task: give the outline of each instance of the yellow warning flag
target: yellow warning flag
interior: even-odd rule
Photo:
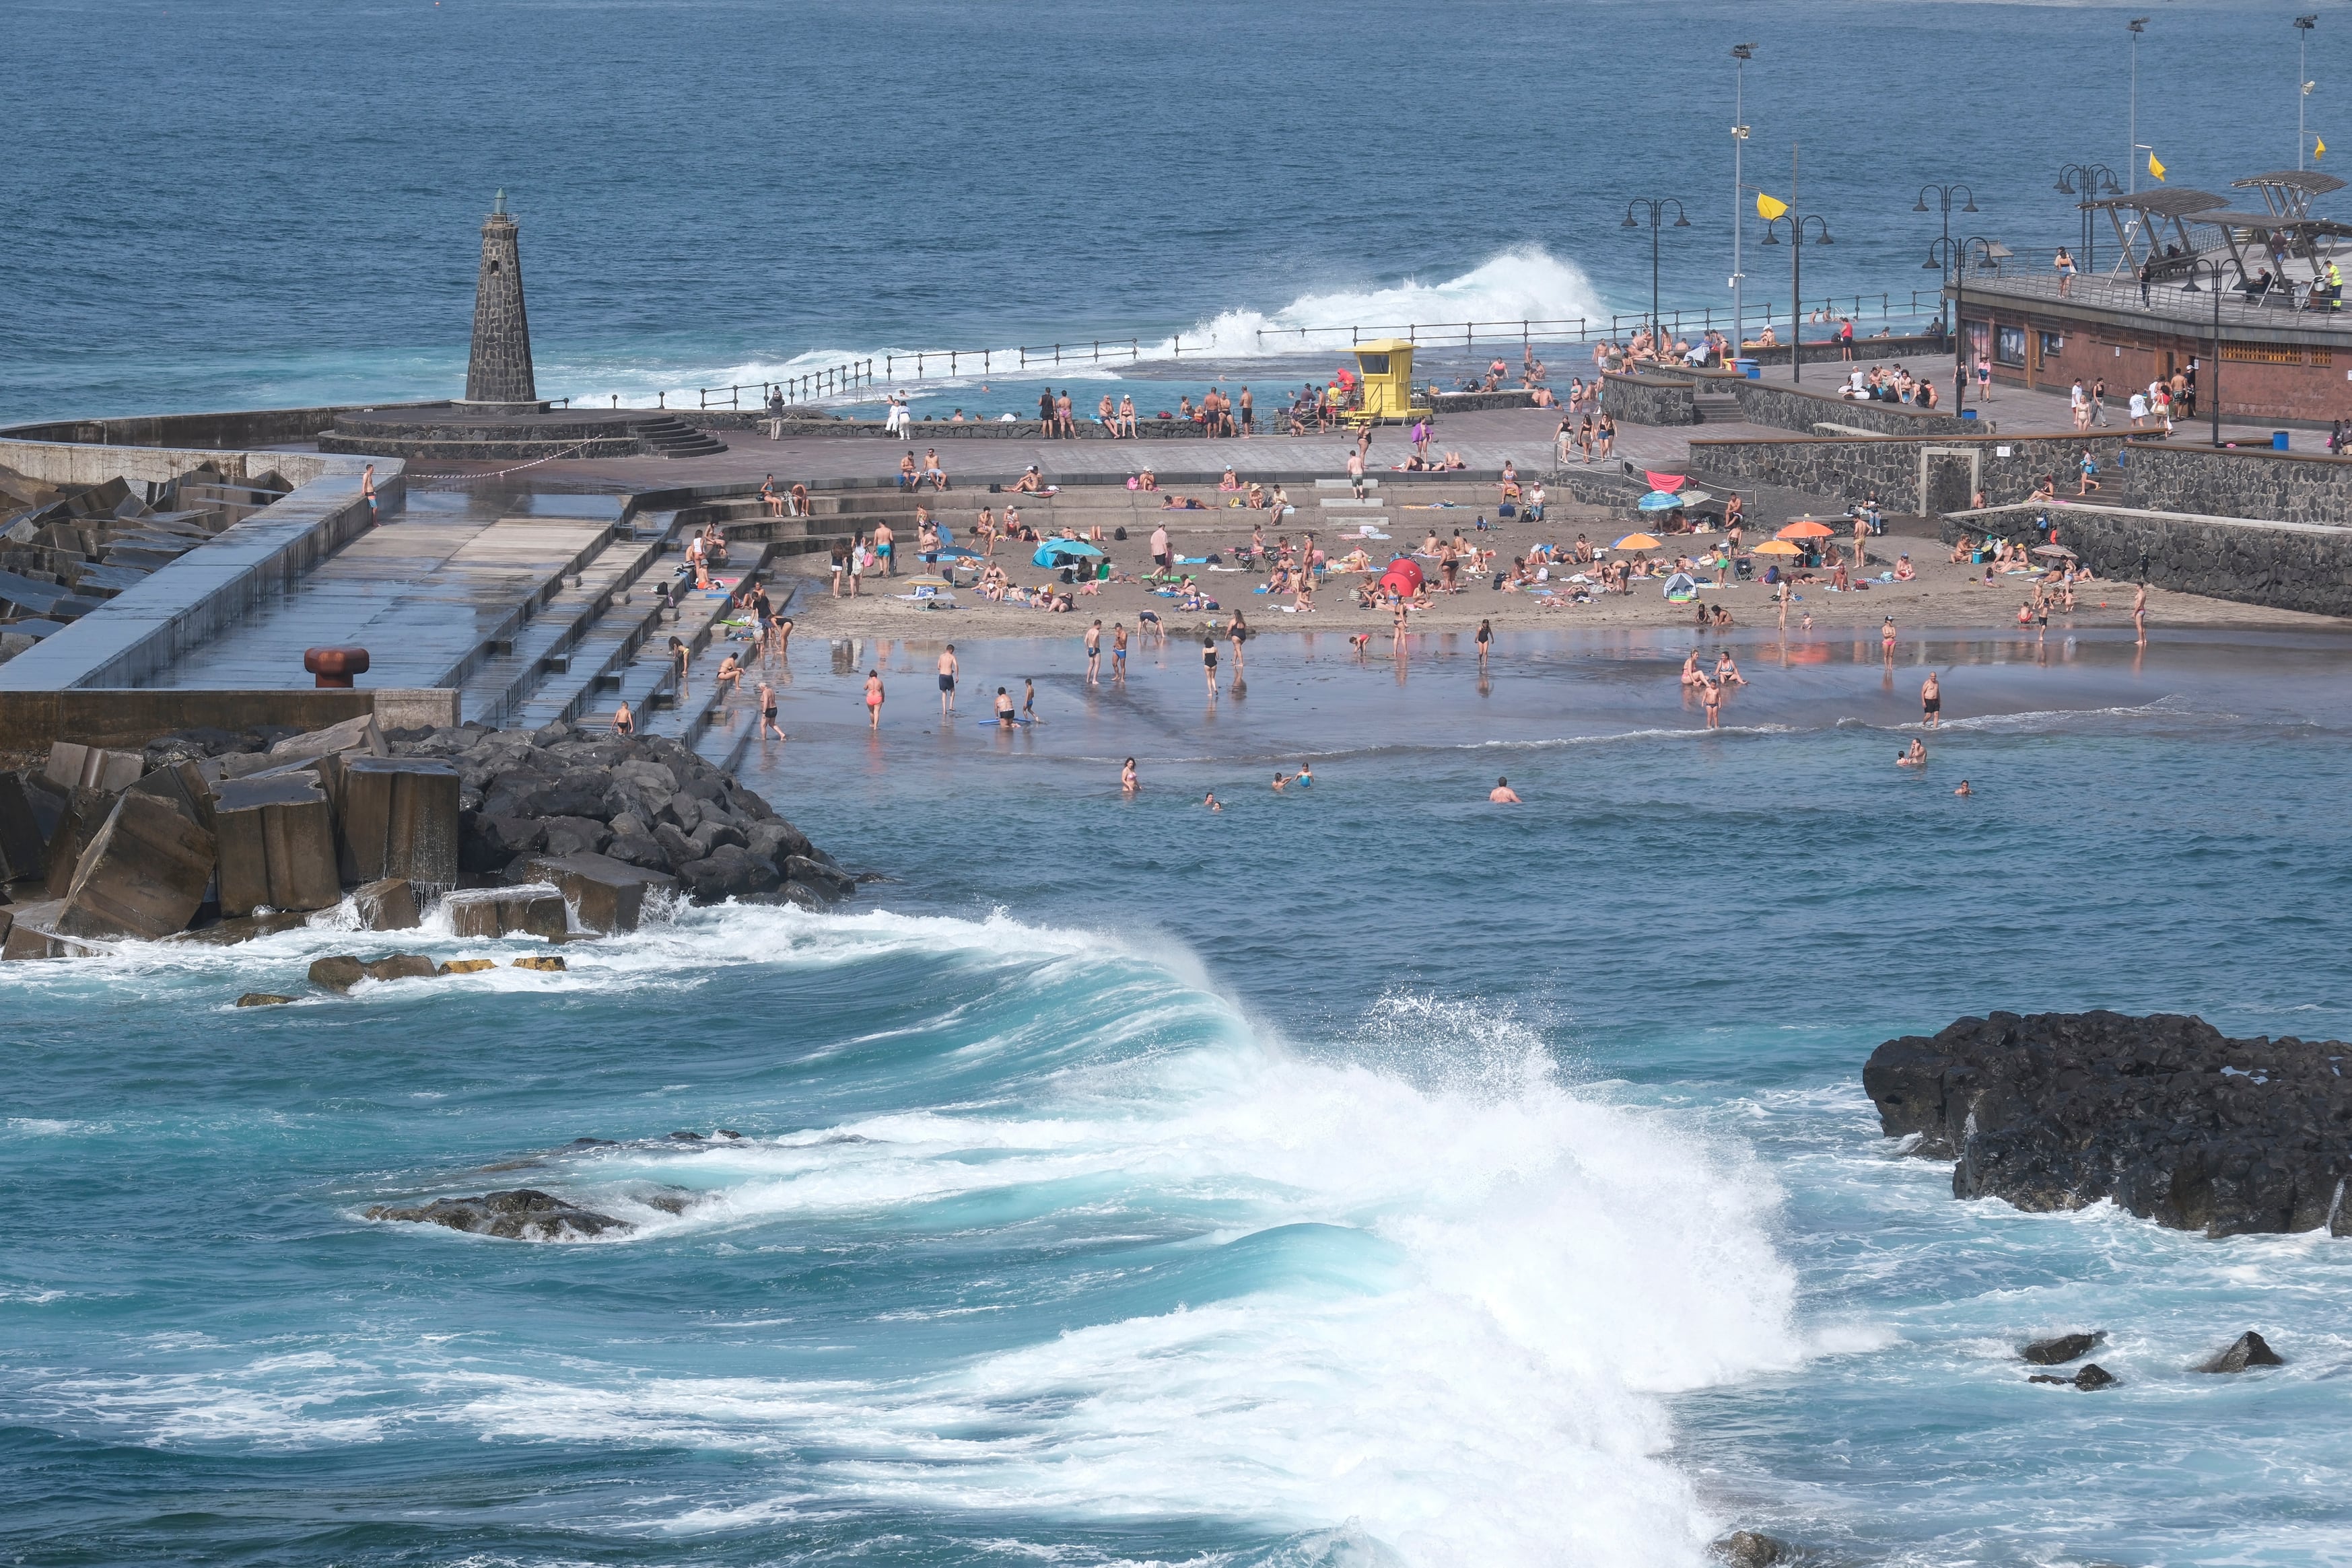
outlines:
[[[2167,170],[2151,150],[2147,162],[2147,170],[2151,176],[2159,182],[2164,182]]]
[[[2312,155],[2315,162],[2322,158],[2326,149],[2324,138],[2315,138],[2315,148]]]
[[[1789,211],[1787,204],[1760,191],[1757,194],[1756,204],[1759,216],[1768,221],[1778,219]]]

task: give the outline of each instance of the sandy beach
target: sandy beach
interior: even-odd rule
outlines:
[[[1189,567],[1218,609],[1189,612],[1135,580],[1104,582],[1070,614],[989,601],[969,588],[954,592],[955,609],[933,609],[907,596],[904,570],[893,578],[866,577],[857,597],[834,596],[824,555],[786,558],[779,570],[801,585],[790,610],[799,637],[914,637],[942,642],[1080,634],[1094,619],[1136,626],[1144,610],[1157,612],[1171,639],[1223,630],[1238,608],[1255,635],[1299,631],[1391,633],[1391,612],[1358,606],[1352,592],[1364,575],[1332,572],[1316,594],[1313,612],[1291,612],[1289,597],[1259,593],[1265,573]],[[1891,532],[1870,543],[1870,571],[1892,570],[1906,553],[1917,574],[1913,581],[1866,584],[1840,593],[1822,582],[1798,586],[1788,622],[1795,630],[1808,613],[1819,629],[1876,628],[1890,614],[1900,627],[2007,628],[2034,591],[2032,576],[1998,577],[1986,587],[1981,568],[1948,563],[1949,548],[1933,538]],[[1433,593],[1430,607],[1411,613],[1415,631],[1467,631],[1488,620],[1497,632],[1519,629],[1660,628],[1693,622],[1696,606],[1665,600],[1660,579],[1635,580],[1628,594],[1597,594],[1589,604],[1496,589],[1466,576],[1457,593]],[[1470,527],[1478,511],[1466,507],[1409,513],[1385,541],[1366,540],[1363,547],[1381,565],[1394,549],[1420,546],[1431,528],[1449,538],[1456,527],[1507,565],[1539,542],[1570,547],[1580,535],[1604,545],[1626,527],[1597,511],[1553,507],[1543,523],[1490,521],[1483,535]],[[2337,629],[2342,622],[2330,618],[2151,589],[2149,627]],[[1249,538],[1254,513],[1173,512],[1161,515],[1180,558],[1225,554]],[[2077,610],[2051,617],[2053,629],[2128,626],[2134,586],[2102,580],[2077,586]],[[1773,590],[1753,580],[1702,590],[1698,602],[1727,608],[1735,628],[1777,625]],[[1149,570],[1149,521],[1123,542],[1107,538],[1101,548],[1124,577],[1139,580]],[[1019,585],[1040,587],[1055,575],[1029,564],[1033,547],[1000,544],[996,555]],[[1716,535],[1670,537],[1656,556],[1667,559],[1714,542]],[[1320,540],[1334,558],[1351,547],[1325,531]],[[1032,507],[1029,520],[1050,526],[1051,512]],[[1576,569],[1553,568],[1555,580]]]

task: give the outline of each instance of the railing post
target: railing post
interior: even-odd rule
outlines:
[[[666,410],[666,390],[657,392],[657,409]]]
[[[1057,343],[1054,346],[1055,362],[1057,368],[1061,363],[1062,356],[1062,346]]]

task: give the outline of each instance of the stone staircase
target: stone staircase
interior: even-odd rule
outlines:
[[[665,415],[635,423],[633,431],[652,454],[673,459],[705,456],[728,451],[727,444],[707,432],[691,425],[675,415]]]
[[[1736,395],[1727,392],[1712,392],[1701,389],[1693,398],[1701,423],[1736,423],[1743,422],[1741,407]]]
[[[616,632],[625,640],[628,626],[654,612],[651,593],[635,591],[642,578],[668,548],[666,528],[644,538],[610,537],[597,555],[567,577],[511,636],[495,642],[461,686],[460,712],[465,717],[503,727],[518,716],[529,698],[552,677],[568,674],[575,660],[596,657],[597,644],[588,642],[593,631]]]

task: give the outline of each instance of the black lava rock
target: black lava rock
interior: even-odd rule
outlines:
[[[2060,1364],[2073,1361],[2086,1354],[2105,1337],[2104,1333],[2076,1333],[2028,1343],[2021,1351],[2022,1358],[2032,1364],[2045,1365]]]
[[[1917,1138],[1915,1154],[1955,1160],[1953,1185],[1957,1197],[1998,1197],[2031,1212],[2076,1208],[2106,1197],[2135,1215],[2215,1237],[2328,1228],[2335,1236],[2352,1234],[2352,1206],[2343,1202],[2352,1151],[2352,1046],[2293,1039],[2229,1039],[2198,1018],[2163,1014],[2138,1019],[2102,1012],[1962,1019],[1936,1036],[1890,1040],[1872,1053],[1862,1076],[1888,1136]]]
[[[436,1224],[467,1232],[512,1239],[551,1241],[583,1239],[634,1228],[628,1222],[595,1213],[535,1189],[511,1189],[471,1197],[438,1199],[419,1207],[376,1206],[364,1211],[369,1219]]]
[[[1794,1560],[1796,1552],[1789,1543],[1763,1532],[1741,1530],[1736,1531],[1714,1542],[1711,1548],[1714,1554],[1732,1568],[1770,1568],[1774,1565]]]
[[[2259,1333],[2249,1331],[2242,1335],[2226,1349],[2197,1368],[2198,1372],[2212,1374],[2233,1374],[2242,1372],[2252,1366],[2284,1365],[2284,1359],[2273,1352]]]

